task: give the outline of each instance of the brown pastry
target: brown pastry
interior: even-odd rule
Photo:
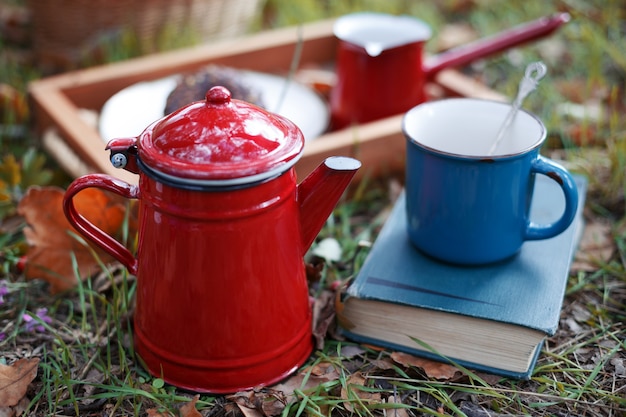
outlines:
[[[214,86],[222,86],[228,89],[231,93],[231,98],[242,100],[263,107],[261,92],[246,83],[242,76],[242,71],[228,67],[216,65],[210,65],[194,73],[184,74],[174,89],[169,95],[167,99],[164,111],[166,115],[195,101],[203,100],[207,91]]]

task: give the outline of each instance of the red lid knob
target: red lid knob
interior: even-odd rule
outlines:
[[[220,86],[215,86],[208,90],[205,96],[207,106],[208,105],[221,105],[230,103],[231,99],[231,94],[229,90],[224,87]]]

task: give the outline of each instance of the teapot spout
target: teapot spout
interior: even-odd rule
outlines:
[[[302,235],[302,244],[303,254],[309,248],[332,212],[342,194],[361,165],[358,160],[347,157],[329,157],[321,164],[298,185],[297,192],[297,198],[299,203]]]

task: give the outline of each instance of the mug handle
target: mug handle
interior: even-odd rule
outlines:
[[[557,163],[540,155],[532,162],[531,171],[548,177],[557,183],[562,189],[565,199],[565,208],[563,213],[557,221],[546,225],[539,225],[533,222],[529,222],[524,238],[526,240],[537,240],[551,238],[563,232],[571,224],[578,209],[578,191],[574,180],[570,173],[563,167]]]
[[[82,190],[90,187],[99,188],[130,199],[137,199],[139,196],[139,187],[125,182],[111,176],[104,174],[90,174],[78,178],[72,182],[64,194],[63,207],[65,215],[70,223],[74,228],[125,266],[131,274],[135,275],[137,272],[137,259],[127,248],[108,234],[97,227],[76,210],[73,199],[76,194]]]

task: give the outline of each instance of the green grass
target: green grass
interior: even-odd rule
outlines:
[[[393,364],[387,369],[380,366],[391,353],[328,338],[323,349],[317,351],[306,366],[329,363],[337,369],[337,378],[295,390],[293,400],[283,404],[282,416],[361,415],[394,415],[396,411],[416,416],[472,415],[471,404],[502,414],[541,415],[617,416],[626,413],[626,376],[616,371],[626,364],[626,208],[624,200],[626,189],[626,96],[623,89],[626,77],[626,38],[622,0],[513,1],[498,0],[392,1],[268,0],[267,14],[257,28],[298,24],[360,10],[415,14],[432,24],[435,39],[448,22],[469,23],[482,37],[560,10],[568,10],[574,19],[550,38],[477,63],[465,70],[491,88],[513,97],[525,64],[540,59],[548,64],[548,74],[524,105],[539,116],[549,128],[550,140],[543,152],[563,158],[569,168],[590,177],[587,219],[609,221],[617,251],[611,259],[598,262],[594,271],[580,271],[570,277],[564,307],[564,318],[575,319],[578,328],[574,330],[563,320],[557,334],[548,340],[531,380],[520,381],[476,375],[468,371],[454,380],[440,381],[430,378],[417,368]],[[27,415],[86,415],[92,413],[111,415],[146,415],[147,408],[175,412],[194,395],[177,389],[145,372],[133,348],[131,325],[135,280],[121,269],[108,269],[67,293],[51,297],[42,281],[25,281],[17,265],[26,250],[21,232],[24,223],[14,222],[15,205],[30,184],[67,184],[67,180],[39,147],[36,134],[28,129],[29,120],[18,125],[16,115],[5,111],[0,122],[0,147],[2,159],[0,174],[0,277],[8,291],[0,313],[0,361],[6,364],[20,357],[40,356],[39,374],[29,392]],[[335,282],[348,282],[358,270],[385,217],[379,214],[389,205],[390,181],[403,181],[400,177],[362,181],[338,207],[319,237],[337,238],[343,250],[341,262],[323,264],[322,279],[311,288],[317,296]],[[41,76],[37,69],[0,52],[0,80],[25,94],[28,82]],[[564,102],[575,100],[584,102],[594,99],[606,104],[601,120],[572,118],[557,111]],[[222,396],[201,395],[196,407],[206,416],[240,415],[232,399]],[[109,61],[125,59],[142,53],[131,37],[122,37],[104,46]],[[44,329],[41,333],[25,331],[24,313],[33,316],[43,306],[52,322],[35,319]],[[164,49],[180,46],[165,35],[160,46]],[[555,60],[547,51],[561,47],[567,52]],[[268,392],[258,391],[258,398],[272,399]],[[563,88],[564,83],[575,83],[574,92]],[[400,404],[386,402],[391,396],[402,399]],[[11,133],[11,127],[23,128],[18,136]],[[429,42],[426,48],[434,54],[434,42]],[[580,135],[571,127],[580,127]],[[0,39],[1,51],[6,43]]]

